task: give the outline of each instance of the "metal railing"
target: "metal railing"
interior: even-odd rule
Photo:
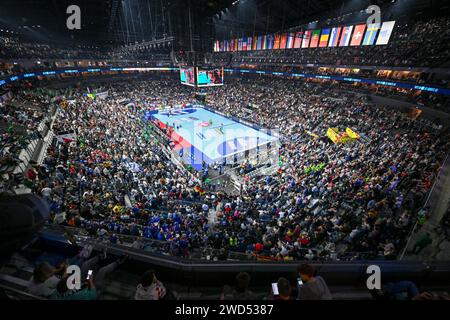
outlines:
[[[48,299],[38,296],[34,295],[18,289],[2,284],[0,284],[0,290],[4,290],[8,297],[9,296],[11,299],[16,300],[48,300]]]
[[[439,192],[436,191],[436,186],[440,179],[444,175],[444,171],[446,167],[450,166],[450,151],[446,157],[438,171],[435,177],[433,185],[429,192],[426,200],[422,208],[429,207],[429,212],[433,212],[434,208],[435,202],[430,204],[430,199],[435,200],[438,196]],[[403,260],[411,241],[419,226],[419,221],[417,218],[413,227],[408,235],[407,241],[404,248],[398,258],[398,260]]]
[[[143,254],[149,253],[163,257],[173,257],[191,263],[195,261],[204,261],[215,262],[224,261],[221,257],[224,252],[220,249],[215,249],[210,245],[203,247],[191,247],[185,254],[179,251],[174,253],[171,249],[171,241],[148,238],[138,235],[132,235],[116,233],[109,230],[104,235],[92,235],[84,228],[68,226],[47,224],[44,230],[51,230],[72,235],[79,241],[84,243],[97,244],[103,247],[121,247],[125,250],[134,249],[139,251]],[[277,257],[271,256],[263,252],[259,253],[252,251],[237,251],[229,248],[225,251],[226,255],[225,260],[228,261],[251,261],[261,263],[273,262],[274,263],[284,263],[286,261]],[[325,258],[313,260],[317,263],[340,261],[363,260],[370,260],[379,259],[377,252],[346,252],[345,255],[340,255],[338,259],[325,259]],[[316,248],[301,248],[300,250],[305,253],[312,251],[316,253],[320,250]],[[109,237],[113,235],[118,239],[117,243],[110,242]],[[133,244],[137,239],[140,243],[139,248],[133,247]],[[307,259],[297,260],[295,259],[290,262],[311,261]],[[100,222],[103,220],[92,220],[95,222]]]

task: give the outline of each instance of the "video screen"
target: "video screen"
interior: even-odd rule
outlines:
[[[221,68],[205,69],[201,68],[197,68],[197,87],[216,86],[223,85],[223,79],[224,71],[222,66]]]
[[[194,67],[190,67],[184,68],[185,67],[180,67],[180,79],[181,83],[187,85],[191,86],[195,86],[195,80],[194,71]]]

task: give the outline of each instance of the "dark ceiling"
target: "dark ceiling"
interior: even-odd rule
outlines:
[[[172,36],[176,38],[175,46],[189,50],[191,37],[195,50],[207,50],[213,39],[220,39],[283,30],[310,22],[311,19],[323,21],[331,17],[342,16],[349,12],[359,12],[370,4],[377,4],[383,7],[398,6],[405,13],[431,7],[440,8],[446,5],[448,10],[448,0],[395,0],[393,4],[391,0],[208,0],[33,0],[0,0],[0,28],[4,30],[0,35],[4,35],[6,30],[29,40],[71,45],[77,43],[102,45],[107,44],[127,44]],[[66,25],[66,8],[73,3],[81,8],[81,30],[67,30]]]
[[[200,21],[231,5],[233,0],[101,0],[0,0],[0,27],[14,32],[24,36],[43,40],[59,42],[64,41],[68,42],[77,41],[99,41],[128,43],[173,35],[179,31],[188,29],[188,6],[191,2],[191,22],[195,24]],[[78,5],[81,10],[81,30],[67,30],[66,21],[69,15],[65,11],[69,5]]]
[[[215,36],[219,39],[246,36],[257,34],[275,32],[299,26],[306,25],[314,21],[318,21],[322,24],[345,23],[365,21],[369,15],[363,11],[370,5],[379,5],[381,9],[382,19],[415,18],[424,11],[431,11],[435,14],[442,14],[449,11],[449,0],[319,0],[240,0],[239,2],[213,16],[213,22],[215,26]]]

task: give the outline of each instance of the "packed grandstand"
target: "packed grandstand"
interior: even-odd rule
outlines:
[[[0,33],[0,80],[6,80],[0,88],[0,113],[1,143],[0,159],[1,191],[8,194],[32,193],[44,199],[49,207],[49,217],[45,222],[44,230],[62,233],[74,246],[86,244],[78,259],[99,243],[106,257],[106,248],[114,246],[163,257],[175,257],[183,261],[214,261],[322,263],[397,260],[409,255],[412,260],[421,258],[418,253],[430,243],[421,238],[435,214],[437,201],[448,189],[433,187],[447,179],[443,174],[450,148],[449,117],[449,79],[450,23],[449,16],[424,15],[417,19],[398,17],[389,44],[381,46],[359,46],[274,50],[255,50],[201,53],[201,64],[186,51],[164,46],[131,45],[125,46],[81,44],[71,46],[26,40],[17,35]],[[179,159],[180,142],[173,136],[178,123],[162,125],[143,115],[151,111],[177,110],[193,106],[203,106],[230,119],[279,132],[275,159],[244,156],[238,161],[203,162],[199,168]],[[180,84],[179,68],[197,62],[205,68],[224,68],[224,85],[202,88]],[[443,217],[434,227],[439,228],[439,244],[448,243],[448,198]],[[347,133],[342,141],[329,131]],[[34,294],[50,297],[54,296],[35,289]],[[348,77],[344,82],[326,76]],[[403,83],[414,88],[396,86],[391,83]],[[316,76],[298,78],[299,73]],[[427,247],[434,258],[440,255]],[[127,260],[122,258],[112,270]],[[165,293],[150,299],[164,298]]]

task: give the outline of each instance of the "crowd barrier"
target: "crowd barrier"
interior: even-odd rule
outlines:
[[[204,286],[222,285],[227,282],[232,284],[236,274],[243,271],[252,273],[252,284],[256,285],[261,284],[268,285],[271,280],[275,281],[281,276],[295,279],[297,266],[300,261],[283,261],[277,262],[251,259],[229,260],[202,260],[195,257],[186,258],[164,255],[151,250],[136,249],[129,246],[107,243],[81,236],[77,239],[81,245],[89,243],[94,246],[96,250],[101,250],[106,246],[110,255],[120,256],[127,255],[132,262],[132,267],[138,272],[144,272],[149,268],[155,269],[158,275],[181,285]],[[376,265],[380,267],[382,274],[382,282],[409,280],[425,285],[449,286],[450,272],[450,262],[442,262],[379,260],[358,260],[356,261],[334,261],[330,262],[312,261],[306,261],[315,267],[318,273],[326,279],[329,285],[347,285],[364,286],[368,276],[367,269],[369,265]],[[41,241],[47,251],[63,246],[70,247],[67,240],[63,236],[64,231],[74,231],[66,227],[56,226],[47,226],[41,235]],[[156,247],[157,241],[152,241]],[[221,277],[217,277],[220,272]]]

